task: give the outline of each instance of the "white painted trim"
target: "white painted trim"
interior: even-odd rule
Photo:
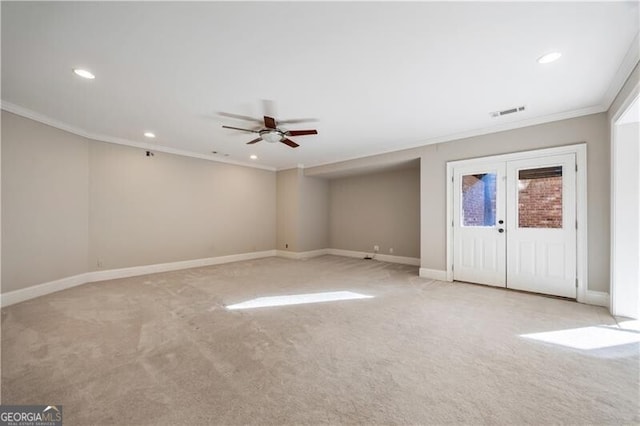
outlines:
[[[90,272],[91,282],[130,277],[185,269],[215,265],[256,259],[276,256],[276,250],[266,250],[268,251],[253,252],[223,256],[214,257],[149,265],[139,266],[101,271]]]
[[[452,162],[446,162],[446,223],[445,221],[446,228],[446,250],[445,254],[446,268],[446,281],[453,282],[453,263],[454,259],[453,252],[453,210],[454,184],[453,180],[454,166]]]
[[[364,259],[365,256],[371,256],[375,260],[377,260],[385,262],[403,264],[413,266],[420,266],[420,258],[407,257],[391,255],[380,254],[380,253],[375,254],[364,252],[330,248],[327,250],[327,254],[339,256],[355,258]]]
[[[0,299],[0,306],[4,307],[21,302],[87,283],[164,272],[242,261],[276,256],[276,250],[266,250],[268,251],[253,252],[231,255],[158,264],[140,266],[110,270],[89,272],[56,280],[1,294]]]
[[[618,125],[621,118],[636,99],[640,99],[640,81],[638,81],[631,90],[618,109],[611,117],[610,126],[610,266],[610,302],[609,309],[612,315],[617,315],[619,314],[616,302],[616,284],[617,280],[615,267],[617,246],[616,231],[617,223],[616,219],[617,215],[616,212],[618,185],[619,176],[617,170],[616,156],[618,145]]]
[[[418,143],[394,149],[383,150],[360,156],[338,159],[329,162],[307,165],[299,163],[295,165],[277,168],[254,163],[242,162],[175,148],[165,147],[160,145],[133,141],[89,132],[81,128],[73,126],[18,105],[2,100],[0,108],[4,110],[88,139],[166,153],[217,162],[273,171],[287,170],[293,168],[307,168],[316,167],[396,152],[418,148],[428,145],[489,134],[573,118],[607,111],[608,107],[600,105],[577,110],[573,110],[529,119],[456,133],[426,139]]]
[[[605,108],[605,111],[609,109],[633,70],[640,60],[640,32],[637,32],[620,66],[613,77],[605,95],[602,104]]]
[[[480,157],[451,161],[447,162],[447,165],[451,164],[453,166],[464,166],[478,164],[482,164],[488,162],[513,161],[518,160],[551,156],[576,153],[580,149],[584,149],[586,153],[586,143],[583,142],[573,144],[541,149],[514,152],[510,153]]]
[[[12,113],[44,124],[88,139],[109,143],[128,146],[156,152],[160,152],[194,158],[202,159],[210,161],[229,164],[272,171],[276,171],[276,168],[257,164],[232,160],[227,158],[210,155],[148,143],[132,141],[127,139],[117,138],[100,134],[91,133],[81,128],[69,125],[60,121],[3,100],[1,103],[1,109]]]
[[[588,249],[587,186],[587,143],[582,143],[557,147],[528,151],[447,162],[446,169],[447,176],[446,205],[446,281],[453,281],[453,237],[452,233],[453,207],[453,185],[452,181],[453,173],[455,167],[465,166],[490,162],[509,161],[563,154],[575,153],[578,170],[576,174],[576,201],[578,228],[576,236],[577,242],[577,275],[578,283],[577,298],[578,302],[586,303],[586,295],[588,288]]]
[[[302,252],[294,252],[282,250],[276,250],[276,256],[296,260],[303,260],[324,255],[328,254],[328,249],[320,249],[316,250]]]
[[[4,293],[0,295],[0,306],[5,307],[63,290],[88,283],[171,271],[243,261],[276,256],[299,260],[306,259],[327,254],[361,259],[369,253],[348,250],[334,249],[322,249],[297,253],[278,250],[273,250],[199,259],[101,271],[90,272],[76,275]],[[415,266],[419,266],[421,260],[417,258],[377,254],[374,260]],[[609,295],[603,292],[587,291],[584,303],[609,307]],[[446,271],[420,268],[419,273],[420,277],[442,281],[446,281]]]
[[[173,154],[219,162],[273,171],[279,171],[294,168],[308,168],[317,167],[401,151],[419,148],[427,145],[452,141],[537,125],[579,117],[604,112],[608,110],[634,68],[640,59],[640,32],[637,33],[616,73],[613,78],[600,104],[582,109],[566,111],[509,123],[503,123],[488,127],[473,129],[461,132],[428,138],[417,143],[394,149],[381,150],[366,155],[337,159],[327,162],[307,165],[299,163],[295,165],[278,168],[214,157],[199,153],[129,140],[91,133],[83,129],[67,124],[31,110],[2,100],[1,105],[2,109],[86,138]]]
[[[279,250],[270,250],[190,260],[140,266],[84,273],[0,294],[0,306],[4,307],[70,288],[88,283],[172,271],[250,260],[276,256],[299,260],[330,254],[349,257],[363,258],[367,253],[335,249],[320,249],[306,252],[291,252]],[[381,261],[419,266],[420,259],[414,258],[379,254],[374,258]]]
[[[317,167],[332,165],[345,162],[363,159],[391,153],[398,153],[424,147],[428,145],[447,142],[490,134],[527,127],[548,123],[570,119],[605,112],[609,109],[602,104],[582,109],[562,112],[541,117],[532,118],[510,123],[506,123],[484,128],[474,129],[453,134],[444,135],[426,139],[418,143],[393,149],[379,151],[361,156],[349,157],[322,163],[305,165],[306,169]],[[420,154],[410,155],[405,159],[416,159]],[[292,168],[293,166],[278,168],[278,171]]]
[[[90,282],[90,273],[84,273],[82,274],[76,275],[48,282],[31,286],[26,288],[3,293],[0,296],[0,306],[4,307],[63,290],[81,285]]]
[[[427,278],[436,280],[441,281],[451,281],[447,279],[447,271],[441,270],[437,270],[425,268],[420,268],[419,272],[419,276],[423,278]]]
[[[587,290],[585,296],[584,300],[582,302],[587,304],[600,306],[604,307],[609,308],[610,302],[610,298],[609,294],[605,292],[601,292],[597,291]]]
[[[586,303],[586,294],[588,290],[588,193],[587,184],[588,180],[587,171],[587,147],[584,143],[580,148],[576,150],[576,164],[578,168],[576,175],[576,216],[578,224],[578,228],[576,234],[576,262],[576,276],[578,280],[577,301],[582,303]]]
[[[385,262],[401,264],[412,266],[420,266],[420,258],[407,257],[383,254],[377,253],[373,259]]]
[[[328,251],[328,254],[333,255],[345,257],[364,259],[364,257],[373,255],[370,253],[360,251],[356,251],[330,248]]]
[[[296,260],[298,259],[297,254],[297,252],[293,252],[282,250],[276,250],[276,256],[279,257]]]
[[[618,109],[611,118],[611,135],[613,138],[614,132],[614,127],[618,124],[622,117],[637,98],[640,97],[640,81],[637,81],[634,86],[629,92],[628,96],[623,100]]]

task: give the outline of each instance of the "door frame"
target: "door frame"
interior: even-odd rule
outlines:
[[[618,158],[620,147],[620,137],[618,133],[619,122],[635,102],[640,102],[640,81],[631,90],[611,118],[610,125],[610,136],[611,140],[610,153],[611,170],[610,189],[610,271],[609,308],[612,315],[616,315],[633,317],[634,313],[620,309],[620,299],[634,293],[619,278],[619,274],[617,267],[620,257],[618,253],[624,249],[617,236],[618,231],[621,226],[618,216],[618,210],[622,208],[622,204],[620,200],[623,196],[619,187],[620,177]],[[640,297],[635,303],[636,318],[640,312]],[[640,286],[640,282],[635,284]]]
[[[576,247],[577,302],[586,303],[587,299],[588,280],[587,211],[587,146],[585,142],[576,144],[536,150],[509,153],[447,162],[446,169],[446,281],[453,282],[453,199],[454,195],[453,180],[454,167],[467,166],[488,162],[521,160],[563,154],[575,154],[577,167],[576,178],[576,216],[577,220]]]

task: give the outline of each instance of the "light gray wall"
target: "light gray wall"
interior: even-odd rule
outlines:
[[[380,254],[390,254],[389,249],[393,248],[393,255],[420,258],[420,168],[413,168],[404,170],[392,171],[331,180],[330,185],[330,248],[369,252],[373,252],[373,245],[380,245]]]
[[[161,153],[146,158],[144,150],[89,140],[3,111],[2,116],[2,291],[6,292],[98,269],[111,269],[274,249],[276,240],[276,177],[275,172]]]
[[[308,251],[320,249],[329,248],[329,182],[324,179],[307,177],[300,173],[300,204],[299,208],[300,216],[299,243],[299,251]]]
[[[86,272],[88,251],[88,217],[87,213],[89,172],[88,165],[88,145],[83,138],[7,112],[2,111],[2,259],[2,291],[6,292]]]
[[[277,249],[296,252],[298,251],[299,208],[300,204],[299,195],[299,177],[301,173],[300,169],[292,169],[277,172]]]
[[[93,141],[90,145],[90,168],[91,172],[89,218],[90,228],[90,269],[108,269],[211,257],[273,249],[275,245],[275,173],[268,171],[157,152],[153,157],[147,157],[144,150],[118,145]]]
[[[446,185],[446,162],[451,161],[566,145],[582,142],[587,142],[589,289],[608,292],[609,288],[609,253],[610,239],[609,228],[610,214],[609,210],[610,170],[609,136],[606,113],[601,113],[533,126],[431,145],[307,169],[306,174],[310,176],[325,176],[352,168],[364,168],[421,158],[421,215],[420,219],[421,233],[421,268],[446,271]]]
[[[300,251],[321,248],[321,231],[307,240],[298,235],[303,228],[301,208],[304,204],[302,170],[278,172],[277,189],[275,173],[162,154],[147,159],[142,150],[91,141],[3,112],[2,198],[2,218],[3,292],[95,269],[99,258],[104,268],[109,268],[187,259],[273,248],[277,240],[279,250],[290,237],[289,250]],[[430,269],[445,270],[445,166],[447,161],[585,142],[588,150],[589,286],[590,290],[609,291],[609,218],[610,160],[607,115],[603,113],[354,160],[328,166],[332,171],[421,158],[420,194],[421,266]],[[305,170],[306,177],[320,176],[326,167]],[[188,243],[174,232],[174,226],[192,239]],[[139,242],[147,238],[151,247]],[[399,247],[394,247],[397,255],[403,255]],[[229,185],[233,178],[239,184]]]
[[[329,186],[327,181],[323,179],[306,177],[301,167],[277,172],[277,249],[286,251],[299,252],[328,248],[329,234]]]

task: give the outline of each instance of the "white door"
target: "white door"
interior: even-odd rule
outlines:
[[[507,162],[507,206],[506,229],[508,253],[507,258],[507,287],[517,289],[572,298],[576,298],[576,170],[575,153],[548,157]]]
[[[504,220],[504,188],[505,166],[504,162],[500,162],[471,167],[459,167],[454,170],[453,184],[456,189],[454,200],[453,234],[454,240],[454,279],[464,281],[505,287],[505,235],[500,230],[504,228],[499,222]]]
[[[576,190],[575,153],[529,159],[495,162],[470,166],[456,166],[453,171],[453,276],[455,280],[491,285],[572,298],[576,298]]]

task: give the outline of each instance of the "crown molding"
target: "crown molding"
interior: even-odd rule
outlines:
[[[2,110],[24,117],[61,130],[92,140],[109,143],[128,146],[141,149],[206,160],[214,162],[223,163],[246,167],[271,171],[277,171],[274,167],[214,157],[213,156],[154,144],[133,141],[99,134],[91,133],[81,128],[76,127],[15,104],[2,100],[0,105]]]
[[[3,100],[0,107],[7,111],[42,123],[89,139],[144,149],[206,160],[271,171],[280,171],[295,168],[301,168],[306,169],[336,164],[381,155],[416,149],[429,145],[485,135],[489,134],[558,121],[604,112],[609,109],[610,104],[603,104],[577,110],[568,111],[482,128],[430,138],[401,148],[378,151],[362,156],[357,156],[316,164],[297,164],[293,166],[279,168],[219,158],[213,158],[212,156],[178,149],[90,133],[81,128],[75,127]],[[626,81],[627,75],[622,82]]]
[[[633,70],[640,61],[640,32],[637,32],[624,58],[612,80],[603,98],[602,104],[608,111]]]
[[[506,131],[543,124],[575,118],[588,115],[605,112],[609,109],[603,105],[598,105],[576,110],[566,111],[539,117],[535,117],[510,123],[506,123],[488,127],[475,129],[426,139],[415,144],[396,149],[379,151],[363,156],[352,157],[323,163],[309,165],[305,165],[306,169],[317,167],[326,166],[382,155],[417,149],[428,145],[442,143]],[[416,158],[420,154],[416,154],[411,158]]]

